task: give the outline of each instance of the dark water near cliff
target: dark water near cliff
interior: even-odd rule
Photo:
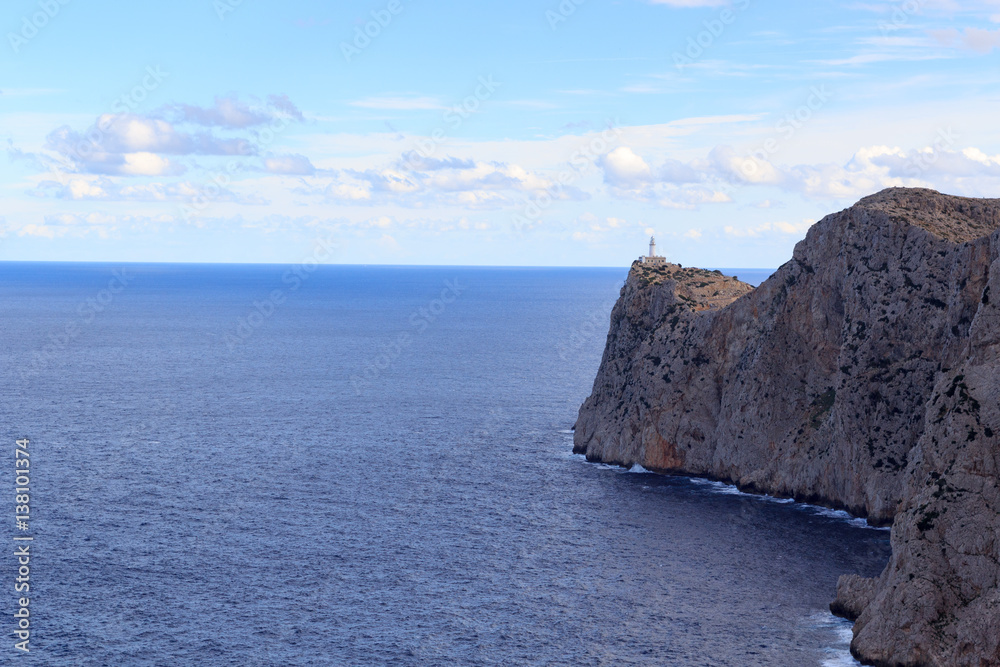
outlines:
[[[724,486],[591,465],[572,455],[569,429],[599,363],[611,307],[625,271],[579,270],[324,267],[296,284],[281,267],[131,266],[121,293],[106,292],[114,266],[1,264],[0,277],[3,442],[27,435],[32,447],[32,652],[18,664],[73,665],[846,665],[845,625],[826,612],[840,573],[878,573],[887,558],[887,532],[857,527],[836,514],[737,494]],[[2,563],[3,658],[13,660],[11,525]],[[14,486],[10,465],[0,485]]]

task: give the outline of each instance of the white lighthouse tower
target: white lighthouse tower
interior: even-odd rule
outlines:
[[[650,236],[649,255],[640,257],[640,261],[644,264],[655,265],[662,265],[666,263],[665,257],[656,255],[656,246],[655,237]]]

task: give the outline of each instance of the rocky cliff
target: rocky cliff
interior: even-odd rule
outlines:
[[[717,273],[671,265],[658,269],[635,263],[613,311],[606,349],[591,395],[582,406],[575,429],[575,450],[594,460],[731,481],[741,488],[844,508],[877,524],[892,524],[892,559],[879,578],[842,577],[833,610],[856,621],[852,650],[864,663],[878,665],[1000,665],[1000,296],[1000,201],[949,197],[929,190],[889,189],[816,223],[795,249],[792,259],[756,289]]]

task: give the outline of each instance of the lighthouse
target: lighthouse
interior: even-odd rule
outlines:
[[[651,236],[649,246],[649,255],[640,257],[640,262],[649,265],[664,265],[666,261],[665,257],[659,256],[656,253],[656,246],[655,237]]]

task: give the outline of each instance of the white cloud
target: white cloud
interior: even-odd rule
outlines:
[[[775,185],[782,182],[783,176],[776,167],[760,157],[739,154],[732,146],[718,146],[711,151],[708,157],[713,168],[724,177],[732,182],[741,182],[760,185]]]
[[[875,63],[897,61],[909,61],[913,62],[943,59],[949,57],[944,54],[931,54],[902,51],[894,53],[885,52],[881,53],[872,53],[855,55],[847,58],[820,60],[814,61],[820,64],[835,66],[852,65],[863,65]]]
[[[859,148],[846,164],[824,163],[780,165],[761,155],[751,155],[726,145],[717,146],[709,152],[706,160],[694,159],[687,162],[668,160],[659,168],[650,168],[647,162],[630,148],[622,147],[604,157],[601,163],[606,182],[612,186],[611,194],[624,199],[655,202],[664,207],[690,209],[704,204],[729,202],[733,186],[774,187],[816,198],[847,199],[863,196],[886,187],[900,186],[945,188],[960,191],[981,190],[982,179],[1000,179],[1000,156],[990,156],[978,148],[952,149],[950,142],[955,140],[948,131],[941,134],[936,145],[913,149],[877,145]],[[782,207],[780,203],[765,200],[751,205],[757,208]],[[720,186],[719,181],[730,184]]]
[[[123,154],[124,163],[119,166],[118,173],[124,175],[160,176],[178,173],[181,171],[180,167],[169,160],[153,153],[147,152],[138,152]]]
[[[266,105],[252,106],[233,97],[217,97],[214,106],[207,108],[182,104],[167,105],[148,114],[128,113],[107,113],[100,115],[90,127],[81,132],[65,124],[46,134],[44,147],[47,152],[23,154],[53,170],[81,173],[126,176],[153,176],[180,175],[187,167],[164,156],[249,156],[258,154],[260,143],[269,141],[264,134],[265,130],[271,138],[293,120],[302,120],[302,114],[286,96],[270,95]],[[214,133],[214,126],[232,131],[245,130],[245,136],[219,136]],[[181,129],[185,126],[195,125],[209,128]],[[306,168],[301,161],[296,165],[299,170]],[[269,125],[263,130],[256,129],[263,125]]]
[[[298,120],[303,120],[302,112],[284,95],[269,95],[267,106],[259,105],[253,106],[233,96],[225,97],[216,97],[212,107],[200,107],[196,105],[180,104],[167,105],[158,111],[157,115],[166,115],[176,122],[233,129],[243,129],[266,124],[275,120],[280,116],[286,116]]]
[[[28,223],[11,230],[19,236],[52,239],[64,237],[83,237],[94,234],[102,238],[109,238],[123,227],[135,227],[174,221],[170,216],[159,216],[153,217],[124,215],[118,216],[100,212],[89,213],[65,213],[45,215],[42,223]]]
[[[384,234],[377,242],[377,245],[384,251],[395,253],[398,253],[401,247],[397,240],[392,236],[388,234]]]
[[[615,149],[603,157],[600,162],[603,169],[607,182],[617,187],[630,188],[652,180],[652,173],[647,163],[629,147],[623,146]]]
[[[137,184],[124,184],[105,176],[88,176],[83,175],[71,177],[64,182],[43,180],[29,193],[35,196],[78,201],[91,200],[142,202],[231,202],[246,205],[262,205],[269,202],[258,192],[251,191],[239,193],[230,188],[222,188],[213,183],[198,183],[190,181],[162,182],[153,182]]]
[[[724,235],[735,238],[759,238],[764,236],[777,235],[804,235],[807,230],[815,223],[815,221],[806,219],[798,223],[780,222],[769,222],[754,227],[744,228],[739,228],[731,226],[725,226],[723,229]]]
[[[554,200],[579,200],[589,195],[572,185],[561,185],[555,181],[519,165],[499,162],[480,162],[466,159],[450,158],[443,159],[417,158],[412,156],[387,167],[342,170],[334,173],[332,180],[303,193],[322,194],[328,201],[345,201],[374,204],[390,204],[409,207],[425,207],[433,205],[458,206],[469,208],[497,208],[523,202],[526,197],[545,192]]]
[[[218,138],[204,132],[193,134],[181,131],[167,121],[133,114],[104,114],[84,133],[77,132],[66,125],[48,133],[45,148],[57,154],[60,167],[83,173],[132,176],[141,175],[177,175],[184,171],[186,167],[161,156],[168,155],[217,155],[228,156],[251,155],[258,151],[247,139],[233,138]]]
[[[985,55],[1000,47],[1000,30],[991,30],[970,27],[960,31],[954,28],[928,31],[930,35],[940,44],[947,47],[960,48]]]
[[[108,198],[108,193],[100,185],[81,179],[72,179],[68,184],[66,190],[70,198],[75,200],[86,199],[104,199]]]
[[[23,226],[17,230],[18,236],[30,236],[54,239],[57,235],[61,236],[65,234],[67,230],[45,225],[39,225],[30,223]]]
[[[316,169],[308,158],[299,154],[286,154],[265,158],[264,163],[266,171],[273,174],[292,175],[310,175],[315,173]]]
[[[1000,30],[989,30],[977,28],[966,28],[962,36],[962,46],[979,54],[987,54],[1000,47]]]

